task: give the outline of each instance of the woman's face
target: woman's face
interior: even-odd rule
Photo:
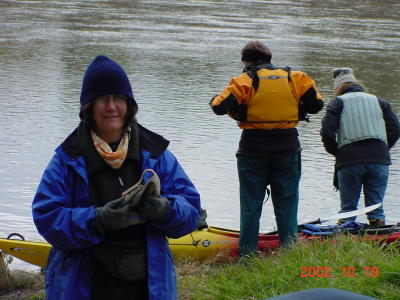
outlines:
[[[107,94],[95,98],[93,104],[92,111],[94,120],[96,124],[96,131],[99,136],[104,140],[109,143],[113,142],[117,142],[121,137],[123,129],[125,122],[125,117],[127,113],[127,97],[122,95],[112,94]]]

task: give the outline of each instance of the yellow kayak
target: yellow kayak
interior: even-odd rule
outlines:
[[[37,242],[27,241],[8,239],[0,239],[0,250],[8,254],[18,258],[29,263],[42,267],[46,266],[49,253],[51,249],[51,245],[47,243],[43,242]]]
[[[169,246],[175,258],[185,258],[189,257],[194,259],[203,260],[209,258],[218,256],[221,258],[230,258],[237,255],[238,240],[238,236],[229,236],[231,230],[216,227],[208,226],[208,228],[197,230],[189,234],[177,239],[168,239]],[[18,258],[26,262],[42,267],[46,267],[49,254],[52,246],[45,242],[28,241],[13,239],[0,239],[0,250],[8,254]]]

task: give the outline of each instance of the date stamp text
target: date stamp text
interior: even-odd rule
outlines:
[[[334,272],[337,275],[337,271],[342,277],[347,277],[352,278],[360,273],[367,277],[377,277],[379,274],[379,268],[376,266],[367,266],[362,269],[357,269],[352,266],[342,267],[335,269],[331,267],[327,266],[302,266],[301,269],[300,277],[311,277],[309,278],[318,277],[332,277]]]

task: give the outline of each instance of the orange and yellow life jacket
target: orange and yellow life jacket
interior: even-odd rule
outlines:
[[[282,69],[276,69],[272,70],[268,69],[261,69],[257,71],[257,75],[259,83],[255,94],[248,102],[243,104],[247,105],[247,115],[244,122],[249,123],[292,123],[292,124],[286,124],[291,127],[296,127],[298,120],[299,104],[292,94],[289,85],[289,71]]]
[[[287,129],[296,127],[299,120],[307,120],[301,107],[301,97],[311,88],[315,89],[317,99],[322,100],[322,96],[318,92],[315,83],[306,73],[299,71],[291,71],[290,68],[276,68],[263,65],[252,67],[237,77],[233,77],[228,85],[219,95],[215,96],[210,103],[215,113],[220,115],[227,114],[238,122],[239,127],[243,129]]]

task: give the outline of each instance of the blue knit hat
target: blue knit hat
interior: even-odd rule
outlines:
[[[98,55],[88,67],[85,73],[82,83],[82,87],[80,99],[81,108],[95,97],[107,94],[118,94],[126,96],[130,99],[133,105],[137,108],[137,104],[135,101],[129,79],[126,73],[121,66],[109,58],[103,55]]]

